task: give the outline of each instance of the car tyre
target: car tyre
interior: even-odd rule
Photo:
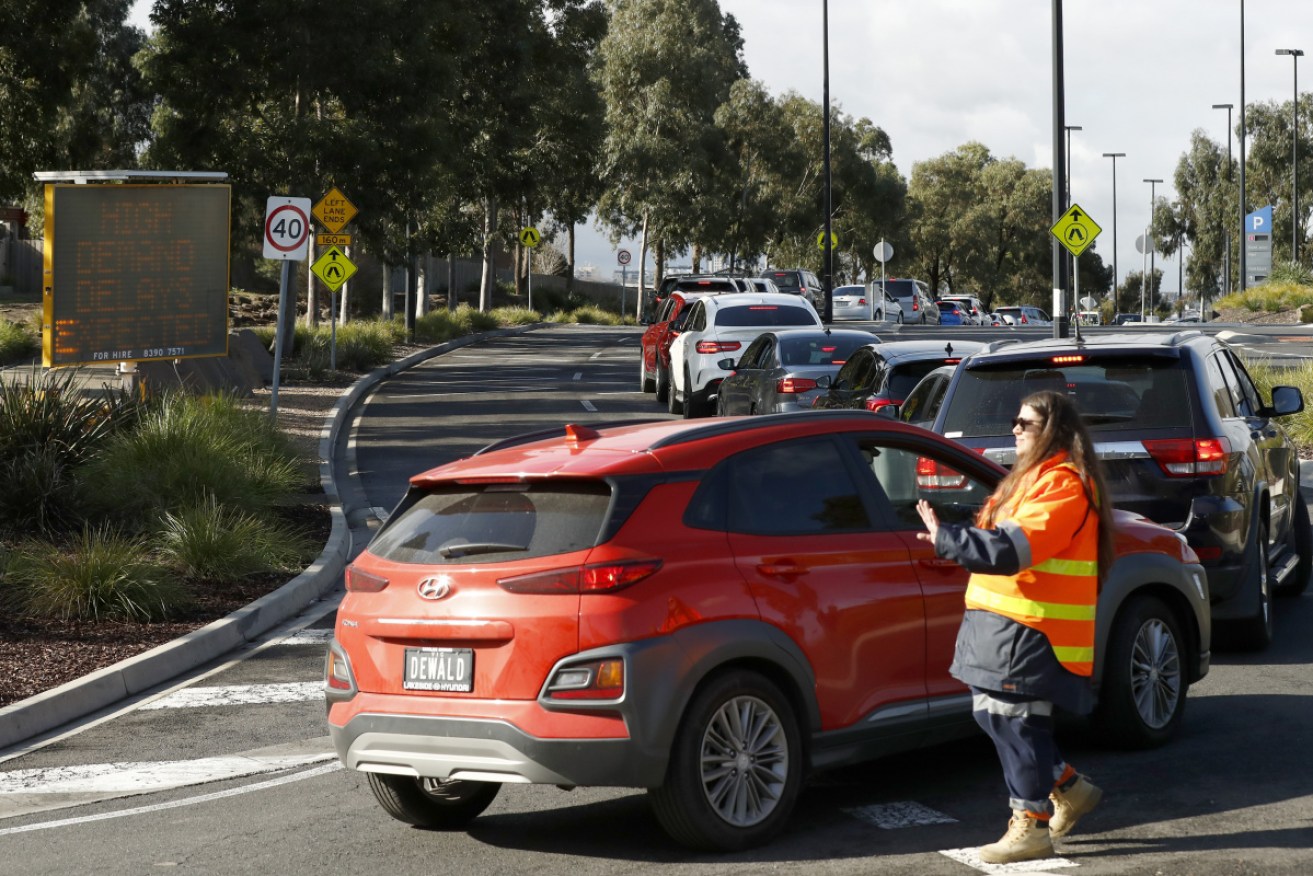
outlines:
[[[668,371],[658,363],[657,368],[656,391],[656,402],[666,404],[670,391],[670,381]]]
[[[1257,588],[1258,608],[1251,617],[1227,622],[1227,640],[1237,649],[1247,651],[1262,651],[1270,645],[1274,638],[1274,624],[1270,569],[1267,550],[1268,540],[1266,523],[1260,523],[1251,548],[1253,554],[1246,566],[1252,571],[1245,585]]]
[[[802,756],[800,731],[790,703],[777,686],[757,673],[737,669],[714,678],[699,690],[685,712],[676,735],[664,783],[648,792],[653,809],[664,830],[677,842],[695,849],[729,852],[761,845],[775,837],[789,818],[802,782]]]
[[[673,415],[679,415],[684,413],[686,405],[678,400],[678,396],[677,389],[673,383],[673,379],[669,379],[667,390],[667,412]]]
[[[1156,747],[1170,740],[1177,732],[1183,717],[1188,685],[1186,678],[1186,648],[1176,616],[1159,598],[1139,595],[1127,602],[1119,612],[1109,637],[1098,706],[1094,715],[1095,724],[1103,737],[1122,747],[1139,749]]]
[[[904,317],[901,311],[897,314],[896,321],[897,325],[902,325],[904,321]]]
[[[1295,570],[1288,578],[1275,588],[1275,595],[1282,597],[1292,597],[1300,595],[1307,589],[1313,570],[1313,529],[1310,529],[1310,520],[1307,506],[1302,497],[1296,495],[1293,521],[1289,538],[1289,545],[1299,558]]]
[[[493,801],[501,789],[501,783],[475,781],[427,779],[403,776],[369,773],[367,777],[369,785],[379,803],[386,812],[397,820],[419,827],[434,829],[451,829],[463,827],[484,811]]]
[[[873,313],[871,317],[873,321],[883,322],[884,318],[884,313],[881,309]]]
[[[640,352],[640,391],[644,393],[652,393],[656,391],[656,380],[648,375],[644,361]]]
[[[684,372],[685,378],[685,389],[684,398],[682,406],[682,415],[684,419],[692,419],[700,416],[699,404],[695,400],[695,396],[692,387],[691,375],[687,367]]]

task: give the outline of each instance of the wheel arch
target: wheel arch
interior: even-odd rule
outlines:
[[[1203,575],[1202,571],[1181,573],[1181,564],[1164,555],[1145,553],[1119,557],[1100,594],[1096,622],[1095,648],[1097,657],[1092,678],[1097,688],[1101,684],[1111,635],[1126,606],[1139,596],[1157,597],[1172,612],[1185,641],[1181,643],[1184,652],[1182,656],[1187,680],[1191,683],[1199,681],[1205,672],[1200,656],[1211,648],[1211,625],[1206,590],[1201,598],[1189,579],[1194,574]]]

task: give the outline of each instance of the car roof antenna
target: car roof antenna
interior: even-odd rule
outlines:
[[[951,358],[953,353],[953,349],[950,341],[949,343],[946,344],[945,349],[946,356]]]

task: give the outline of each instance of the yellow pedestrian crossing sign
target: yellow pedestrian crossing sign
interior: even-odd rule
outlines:
[[[1073,204],[1050,229],[1051,234],[1074,256],[1079,256],[1090,246],[1101,232],[1101,228],[1078,204]]]
[[[334,245],[323,253],[311,266],[311,270],[331,291],[335,292],[357,272],[357,266]]]
[[[538,244],[540,240],[540,234],[538,229],[532,226],[526,226],[521,231],[519,237],[520,242],[525,246],[529,248],[535,248]]]

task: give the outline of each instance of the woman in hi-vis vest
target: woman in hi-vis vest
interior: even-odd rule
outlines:
[[[994,742],[1002,764],[1013,813],[1004,837],[979,849],[983,862],[1001,864],[1052,856],[1052,837],[1062,837],[1097,804],[1103,792],[1064,761],[1054,741],[1053,710],[1055,705],[1080,715],[1091,711],[1096,602],[1100,583],[1113,560],[1111,509],[1091,439],[1072,402],[1063,394],[1046,391],[1026,396],[1013,423],[1017,462],[979,513],[975,527],[941,524],[930,504],[922,499],[917,508],[929,532],[917,536],[932,543],[938,556],[955,560],[972,573],[965,596],[965,611],[950,672],[973,690],[973,716]]]

